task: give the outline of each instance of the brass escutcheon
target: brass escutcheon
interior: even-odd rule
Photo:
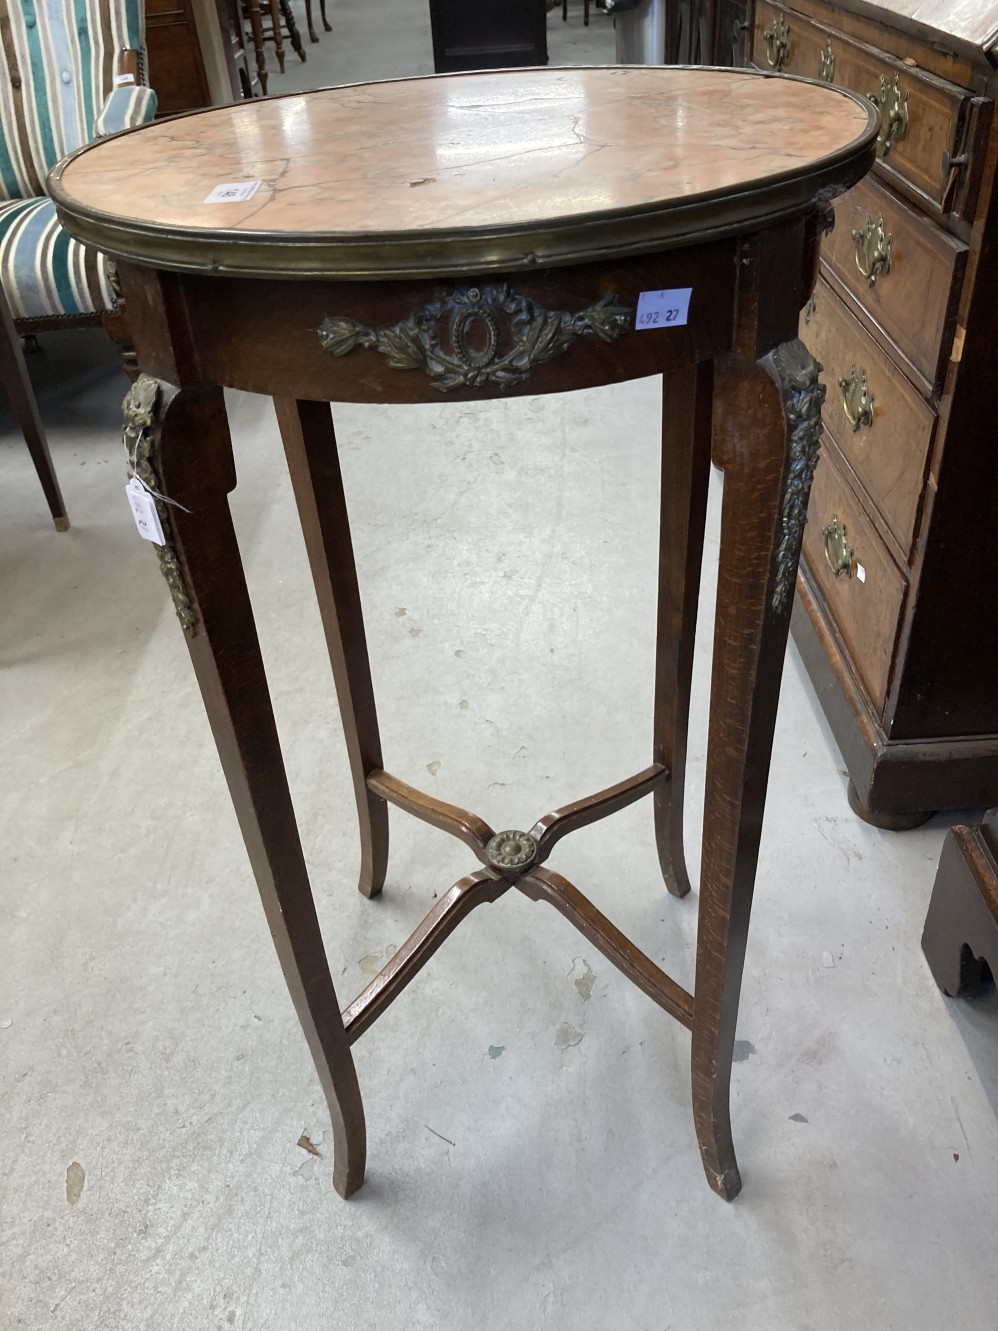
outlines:
[[[900,90],[899,73],[895,72],[893,79],[890,83],[884,75],[880,76],[879,92],[869,94],[870,98],[880,111],[881,126],[877,141],[882,150],[882,155],[886,157],[894,143],[906,136],[908,125],[908,90]]]
[[[762,34],[767,48],[766,60],[769,65],[776,70],[780,70],[789,53],[789,45],[790,31],[782,15],[778,13],[770,29],[764,29]]]
[[[868,279],[870,288],[875,285],[878,275],[887,275],[891,269],[891,256],[893,236],[884,230],[884,221],[882,213],[875,218],[868,214],[866,222],[861,229],[853,230],[852,235],[855,245],[857,267],[863,276]]]
[[[851,577],[853,556],[853,552],[847,542],[845,527],[834,514],[830,522],[822,530],[826,560],[833,574],[837,578],[842,576]]]
[[[869,394],[865,369],[858,372],[854,364],[846,377],[838,378],[838,385],[842,393],[844,412],[854,432],[858,432],[862,425],[872,429],[874,421],[873,407],[876,395]]]
[[[834,79],[835,61],[835,54],[831,45],[830,39],[826,39],[826,43],[819,55],[817,76],[819,80],[832,83]]]

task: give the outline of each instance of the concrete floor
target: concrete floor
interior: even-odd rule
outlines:
[[[0,1327],[52,1331],[367,1331],[397,1325],[441,1331],[783,1331],[865,1326],[883,1331],[993,1328],[998,1171],[998,1001],[949,1002],[936,990],[917,945],[946,820],[900,836],[874,831],[848,812],[840,761],[794,654],[788,657],[740,1021],[732,1116],[746,1190],[726,1206],[704,1184],[689,1110],[688,1036],[626,982],[559,917],[512,894],[470,919],[356,1050],[370,1129],[369,1182],[349,1205],[331,1191],[327,1113],[268,936],[175,617],[151,551],[136,536],[124,498],[118,408],[125,384],[99,335],[48,337],[31,367],[74,526],[57,536],[9,415],[0,415],[2,965],[0,971]],[[638,769],[648,760],[659,388],[653,380],[560,398],[337,413],[389,768],[510,827]],[[275,424],[264,400],[231,396],[240,484],[233,498],[304,842],[341,999],[352,997],[452,880],[474,866],[456,841],[394,814],[390,884],[376,903],[356,894],[357,844],[341,733]],[[658,880],[647,804],[566,840],[555,862],[686,986],[692,986],[696,899],[670,900]],[[400,3],[375,25],[360,0],[330,6],[336,30],[308,52],[311,81],[429,67],[423,7]],[[696,870],[717,495],[707,546],[687,834]],[[552,15],[552,43],[582,33],[577,4],[567,33]],[[592,41],[609,39],[607,20],[594,14]],[[296,1145],[306,1131],[322,1157]]]

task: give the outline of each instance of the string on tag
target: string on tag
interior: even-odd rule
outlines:
[[[170,506],[177,508],[186,513],[191,513],[191,510],[179,502],[161,493],[148,484],[138,473],[135,454],[142,432],[137,432],[133,449],[129,447],[128,434],[126,430],[123,435],[126,457],[131,479],[135,479],[142,485],[146,492],[156,499]]]

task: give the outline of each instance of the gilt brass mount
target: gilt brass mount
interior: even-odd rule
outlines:
[[[128,464],[129,477],[137,477],[155,499],[157,511],[166,541],[164,545],[155,544],[161,571],[168,585],[178,619],[187,638],[196,637],[199,631],[199,620],[184,572],[173,545],[171,520],[165,497],[160,494],[159,463],[160,442],[167,405],[166,384],[145,373],[141,373],[132,385],[122,403],[124,423],[123,437]]]
[[[485,849],[486,855],[491,864],[500,870],[523,870],[533,863],[537,855],[538,845],[536,841],[530,834],[514,830],[509,830],[495,834],[488,842]]]
[[[838,385],[842,394],[844,412],[854,433],[859,431],[862,426],[872,428],[874,422],[873,407],[876,395],[869,394],[865,369],[859,371],[852,365],[847,376],[838,379]]]
[[[373,329],[344,316],[326,317],[318,331],[323,349],[340,357],[359,347],[377,350],[392,369],[422,370],[442,393],[460,387],[478,388],[490,382],[504,388],[524,381],[537,366],[565,353],[580,337],[594,335],[605,343],[615,342],[633,327],[633,308],[621,304],[611,292],[578,313],[548,310],[530,298],[516,294],[506,282],[480,286],[471,285],[442,290],[435,299],[390,328]]]
[[[825,46],[819,55],[817,78],[829,84],[834,81],[835,55],[831,45],[830,39],[826,39]]]
[[[852,572],[853,552],[847,541],[846,525],[840,523],[837,517],[833,515],[831,522],[822,529],[826,562],[836,578],[843,576],[850,577]]]
[[[789,53],[789,45],[790,31],[781,13],[774,20],[771,28],[763,30],[763,37],[767,48],[766,57],[769,66],[780,71]]]
[[[875,218],[869,215],[863,227],[852,232],[855,245],[857,267],[862,275],[867,278],[870,287],[874,286],[879,275],[887,275],[891,269],[892,234],[885,231],[883,215],[881,214]]]
[[[880,111],[881,126],[877,141],[882,150],[882,155],[886,157],[894,143],[906,137],[908,126],[908,105],[909,91],[900,89],[899,75],[896,71],[890,83],[884,75],[880,76],[878,92],[869,94],[871,99]]]

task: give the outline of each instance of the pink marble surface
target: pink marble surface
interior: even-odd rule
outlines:
[[[145,127],[136,133],[94,145],[65,167],[60,188],[76,208],[176,229],[354,235],[530,225],[546,219],[645,207],[715,191],[733,191],[750,182],[800,169],[855,142],[867,129],[867,112],[838,89],[728,71],[612,67],[508,71],[361,85],[243,103]],[[218,184],[261,180],[255,195],[244,202],[203,202]]]

